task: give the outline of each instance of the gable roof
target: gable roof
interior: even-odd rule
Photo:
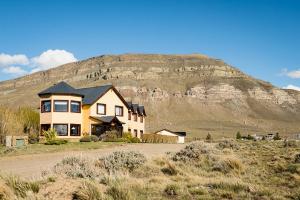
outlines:
[[[158,132],[165,131],[172,133],[179,136],[186,136],[186,132],[180,131],[175,131],[177,132],[173,131],[172,131],[168,129],[162,129],[160,130],[155,132],[156,135]]]
[[[101,86],[86,88],[81,88],[77,89],[78,92],[84,95],[84,96],[82,101],[83,105],[90,105],[94,103],[96,101],[102,96],[110,89],[113,87],[110,83],[109,85],[105,85]]]
[[[102,117],[95,116],[91,116],[89,117],[98,121],[104,122],[105,123],[109,123],[116,122],[121,124],[125,124],[125,123],[120,121],[116,116],[100,116]]]
[[[146,116],[146,113],[143,105],[135,104],[134,104],[131,102],[127,102],[128,105],[130,110],[134,112],[132,113],[138,113],[138,114]]]
[[[84,96],[74,88],[65,82],[63,81],[60,82],[44,90],[37,94],[40,96],[52,94],[58,94],[63,95],[63,94],[67,95]]]

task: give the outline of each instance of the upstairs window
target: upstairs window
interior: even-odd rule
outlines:
[[[102,104],[98,103],[97,106],[97,114],[106,115],[106,104]]]
[[[128,111],[128,120],[131,120],[131,111]]]
[[[71,112],[76,113],[80,113],[81,111],[81,102],[77,101],[71,101]]]
[[[140,123],[143,123],[143,116],[140,116]]]
[[[123,116],[123,107],[121,106],[115,106],[115,115],[118,116]]]
[[[44,100],[46,101],[41,101],[41,112],[43,113],[47,112],[51,112],[51,100]]]
[[[54,100],[54,112],[68,112],[68,101],[66,100]]]
[[[134,121],[138,122],[137,121],[137,114],[135,113],[134,115],[133,113]]]

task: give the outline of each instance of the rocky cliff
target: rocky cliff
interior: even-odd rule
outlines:
[[[147,123],[148,132],[162,128],[169,128],[175,130],[186,130],[194,136],[203,136],[209,132],[216,135],[234,135],[238,130],[244,133],[278,131],[283,134],[287,134],[300,131],[300,93],[296,91],[279,89],[266,82],[250,77],[239,70],[218,59],[214,59],[200,54],[190,55],[179,55],[125,54],[123,55],[108,55],[90,58],[79,62],[71,63],[45,71],[39,72],[13,80],[5,81],[0,83],[0,104],[18,105],[25,104],[38,107],[38,101],[37,92],[59,81],[64,80],[76,87],[84,87],[93,86],[109,82],[114,84],[126,99],[135,101],[145,105],[148,116]]]

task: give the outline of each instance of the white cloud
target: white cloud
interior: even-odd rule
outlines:
[[[285,67],[285,69],[283,69],[281,75],[284,75],[294,79],[296,79],[300,78],[300,69],[292,71],[288,71]]]
[[[0,56],[0,66],[5,67],[9,66],[10,65],[25,65],[29,64],[29,60],[26,55],[21,54],[13,55],[12,55],[1,53]]]
[[[68,63],[77,61],[77,60],[73,54],[69,52],[64,50],[60,50],[56,49],[57,50],[51,50],[51,49],[44,52],[40,55],[31,59],[31,63],[34,68],[31,72],[31,73],[52,68],[61,65]]]
[[[300,87],[293,85],[289,84],[291,85],[289,85],[285,87],[282,88],[286,89],[291,89],[295,90],[300,91]]]
[[[16,66],[9,66],[11,67],[7,67],[2,70],[2,72],[7,73],[5,74],[10,74],[18,76],[19,75],[23,75],[28,73],[28,72],[24,70],[20,67]]]

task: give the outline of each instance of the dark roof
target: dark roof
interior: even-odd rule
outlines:
[[[133,111],[133,113],[138,113],[138,114],[146,116],[146,113],[143,105],[135,104],[134,104],[131,102],[127,102],[127,106],[128,104],[129,109]]]
[[[37,94],[40,95],[38,96],[53,94],[65,94],[70,95],[83,96],[82,94],[77,91],[79,90],[77,90],[71,86],[66,83],[67,82],[62,81],[44,90]]]
[[[94,103],[98,99],[102,96],[110,89],[113,87],[110,83],[109,85],[97,86],[98,87],[84,88],[77,89],[78,92],[84,95],[83,101],[82,99],[83,104],[87,104],[89,105]]]
[[[160,130],[156,132],[155,133],[155,134],[159,132],[164,130],[172,133],[179,136],[186,136],[186,132],[182,131],[172,131],[167,129],[164,129]]]
[[[114,121],[124,124],[124,123],[119,120],[116,116],[100,116],[102,117],[94,116],[90,116],[90,117],[99,121],[107,123],[112,123],[110,122]]]

